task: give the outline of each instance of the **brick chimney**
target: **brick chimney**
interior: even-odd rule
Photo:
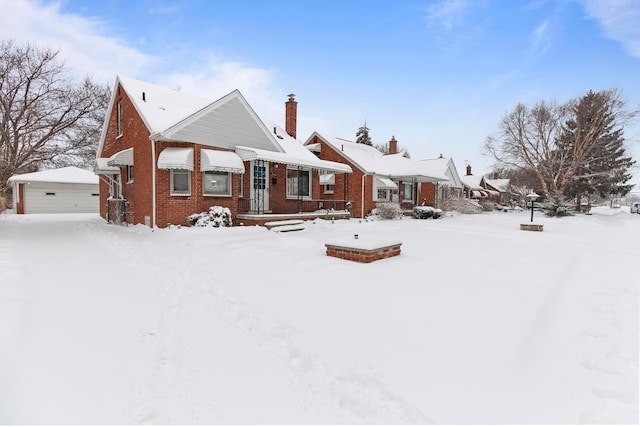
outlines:
[[[398,151],[398,144],[396,138],[395,140],[395,136],[392,136],[391,140],[389,142],[389,153],[387,154],[396,154]]]
[[[467,165],[466,168],[466,175],[468,176],[472,175],[471,170],[471,165]]]
[[[296,138],[297,122],[297,103],[295,100],[295,94],[288,94],[288,100],[285,104],[285,130],[291,137]]]

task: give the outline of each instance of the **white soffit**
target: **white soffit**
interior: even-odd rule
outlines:
[[[160,153],[157,165],[159,169],[184,169],[193,171],[193,148],[175,147],[167,147]]]
[[[201,149],[201,171],[218,171],[236,173],[240,174],[245,173],[244,163],[240,157],[234,152],[215,150]]]
[[[134,163],[133,152],[133,148],[129,148],[118,152],[113,155],[108,159],[107,164],[109,166],[132,166]]]

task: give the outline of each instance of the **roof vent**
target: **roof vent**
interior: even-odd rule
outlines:
[[[142,93],[142,99],[145,103],[146,101],[146,95],[144,91]]]

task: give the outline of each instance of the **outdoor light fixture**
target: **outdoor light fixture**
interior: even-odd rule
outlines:
[[[536,194],[532,189],[530,193],[526,195],[526,198],[530,201],[531,207],[531,220],[529,221],[533,222],[534,208],[534,203],[540,196],[537,194]]]

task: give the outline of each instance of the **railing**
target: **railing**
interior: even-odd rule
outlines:
[[[288,214],[311,212],[322,210],[347,210],[348,202],[344,200],[318,199],[305,199],[303,200],[291,200],[291,208],[284,212],[277,210],[272,210],[272,213],[283,214]],[[255,213],[259,214],[264,213],[264,209],[260,208],[258,201],[254,199],[245,198],[243,199],[239,199],[239,213]]]
[[[112,223],[119,224],[123,224],[127,223],[127,216],[129,213],[129,202],[125,199],[107,199],[107,209],[106,216],[107,222]]]

